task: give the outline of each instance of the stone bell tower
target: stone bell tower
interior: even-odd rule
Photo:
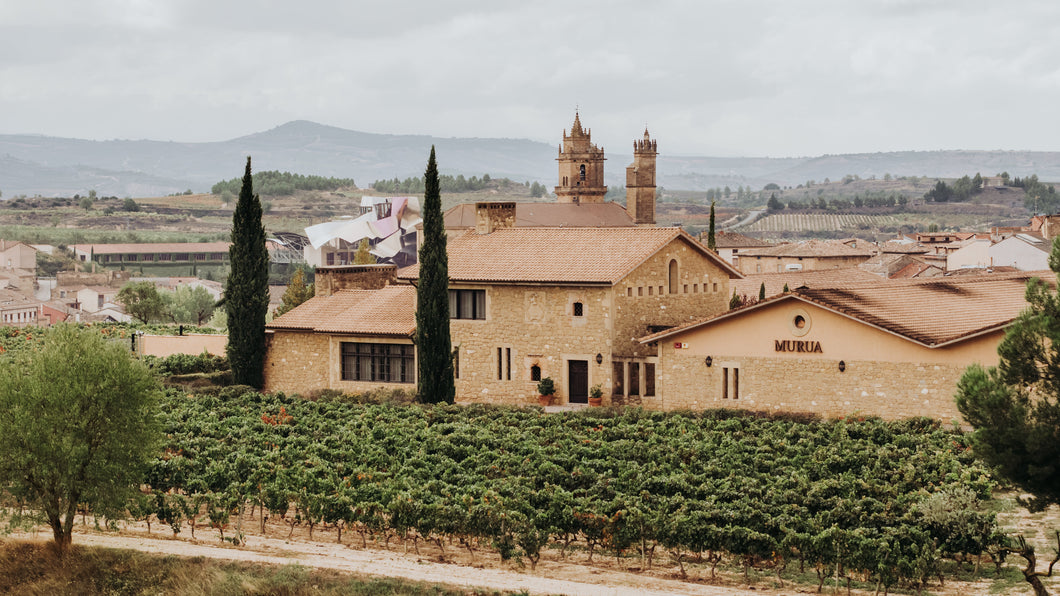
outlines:
[[[604,151],[591,143],[591,129],[583,129],[577,112],[569,135],[564,130],[563,141],[557,160],[559,164],[559,185],[554,188],[559,203],[602,203],[608,189],[604,184]]]
[[[646,128],[642,139],[633,142],[634,162],[626,168],[626,211],[637,225],[655,225],[656,172],[657,142],[651,139]]]

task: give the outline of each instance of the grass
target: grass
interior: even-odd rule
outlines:
[[[118,594],[126,595],[161,594],[196,596],[258,594],[297,596],[303,595],[410,596],[423,594],[442,596],[503,594],[499,592],[460,588],[391,578],[381,579],[361,577],[328,570],[315,570],[293,564],[283,566],[221,561],[199,557],[187,558],[94,547],[72,546],[70,552],[60,559],[49,543],[7,541],[0,544],[0,593],[21,594]]]

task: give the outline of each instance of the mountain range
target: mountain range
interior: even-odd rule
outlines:
[[[376,180],[422,175],[431,144],[436,147],[441,174],[507,177],[517,181],[538,181],[548,186],[555,185],[557,146],[523,139],[462,138],[377,134],[347,130],[306,121],[293,121],[263,132],[219,142],[188,143],[135,140],[96,141],[33,135],[0,135],[0,192],[5,199],[18,195],[71,196],[95,190],[102,195],[142,197],[187,191],[207,192],[215,182],[241,176],[246,157],[252,155],[254,171],[270,170],[354,179],[361,188]],[[720,186],[760,188],[769,182],[785,186],[855,175],[863,178],[910,175],[951,178],[979,172],[986,176],[1005,171],[1016,177],[1037,174],[1042,180],[1060,180],[1060,152],[950,150],[847,154],[784,158],[707,157],[665,154],[665,139],[659,139],[657,185],[674,190],[701,190]],[[608,153],[607,184],[623,185],[625,165],[632,162],[632,154]]]

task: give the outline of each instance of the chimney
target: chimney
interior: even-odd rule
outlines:
[[[315,295],[320,296],[329,296],[340,290],[349,289],[380,289],[395,282],[397,266],[393,264],[370,264],[368,265],[331,266],[317,267],[315,271]]]
[[[514,227],[515,223],[516,209],[516,202],[480,202],[476,204],[476,233],[481,234],[488,234],[497,229]]]

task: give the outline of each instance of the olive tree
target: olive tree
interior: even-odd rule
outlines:
[[[110,342],[93,330],[62,324],[47,330],[41,348],[8,352],[0,358],[0,446],[0,493],[29,507],[29,517],[44,521],[51,527],[56,545],[63,551],[70,545],[74,518],[80,503],[98,516],[118,517],[136,491],[150,460],[155,456],[161,437],[157,413],[160,384],[146,366],[131,356],[125,343]]]

